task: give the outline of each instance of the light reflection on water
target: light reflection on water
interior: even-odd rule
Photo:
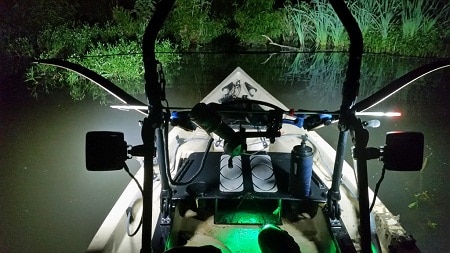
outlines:
[[[140,144],[140,129],[136,122],[142,118],[140,114],[113,110],[92,101],[73,101],[62,91],[52,91],[51,95],[44,95],[37,101],[27,95],[28,91],[17,86],[18,78],[3,81],[2,86],[0,146],[1,152],[0,189],[2,193],[0,201],[0,215],[2,222],[0,233],[0,252],[81,252],[85,249],[111,207],[129,180],[125,172],[87,172],[84,168],[84,136],[87,131],[108,130],[124,132],[129,144]],[[447,140],[450,133],[448,123],[449,71],[447,70],[427,78],[397,94],[372,110],[400,110],[404,117],[393,119],[382,119],[382,127],[371,130],[370,146],[383,146],[386,131],[405,130],[422,131],[425,135],[427,164],[423,172],[387,172],[379,194],[394,214],[400,214],[404,226],[414,235],[424,252],[443,252],[447,243],[446,227],[450,222],[445,210],[450,208],[446,193],[450,190],[447,183],[450,145]],[[268,55],[235,55],[231,57],[212,55],[202,58],[195,56],[184,56],[177,75],[166,74],[168,81],[167,95],[171,106],[193,106],[236,67],[240,66],[269,91],[289,107],[307,109],[338,109],[340,102],[340,84],[344,77],[345,58],[340,55],[313,57],[306,55],[277,55],[267,61]],[[361,98],[366,97],[393,79],[431,60],[423,59],[407,59],[383,56],[378,60],[369,55],[364,58],[361,82]],[[380,175],[381,163],[372,160],[369,164],[369,183],[374,186]],[[333,145],[337,143],[337,128],[332,126],[317,131]],[[430,199],[421,199],[415,194],[429,192]],[[415,200],[419,204],[417,208],[407,208]],[[130,163],[132,170],[136,170],[138,163]],[[432,228],[434,222],[437,226]]]

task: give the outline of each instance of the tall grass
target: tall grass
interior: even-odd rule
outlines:
[[[372,10],[374,17],[374,23],[375,27],[379,32],[383,41],[387,40],[390,30],[393,26],[395,19],[398,14],[399,8],[398,1],[371,0],[373,1],[366,1],[370,3],[365,6],[370,6]]]
[[[297,4],[297,6],[287,5],[286,7],[288,20],[291,22],[295,32],[301,51],[305,48],[306,44],[306,40],[310,35],[311,31],[309,26],[307,23],[307,14],[308,8],[306,4]]]
[[[343,48],[348,42],[344,27],[335,12],[326,0],[313,0],[310,4],[298,3],[295,5],[287,5],[286,7],[289,20],[297,33],[297,37],[300,47],[303,49],[307,44],[312,43],[315,49],[321,50],[326,49],[331,47],[336,48]]]
[[[381,0],[366,0],[362,1],[350,0],[347,3],[359,26],[363,35],[366,51],[371,52],[386,52],[398,54],[420,56],[448,54],[448,46],[442,44],[440,38],[448,36],[448,17],[450,5],[437,0],[395,0],[391,1]],[[311,0],[309,4],[286,5],[290,19],[291,25],[297,33],[297,38],[302,49],[308,44],[317,49],[329,49],[340,50],[349,44],[344,28],[331,7],[326,0]]]
[[[372,1],[368,0],[370,1],[360,1],[349,3],[349,8],[351,12],[355,18],[362,33],[363,37],[365,37],[373,26],[374,20],[374,8],[373,3],[376,1]]]
[[[331,42],[331,46],[336,50],[340,50],[344,48],[349,42],[348,36],[342,23],[336,13],[333,12],[333,13],[329,15],[329,24],[328,26],[330,42]]]
[[[328,29],[330,22],[329,18],[332,10],[328,4],[326,0],[312,0],[313,7],[309,14],[309,18],[313,25],[312,33],[314,34],[315,40],[315,45],[317,49],[326,49],[329,34],[328,33]]]
[[[433,17],[433,12],[438,8],[437,2],[421,0],[403,0],[401,3],[401,13],[402,29],[402,33],[403,37],[407,39],[415,36],[422,30],[423,33],[427,33],[431,31],[437,22],[437,18]]]

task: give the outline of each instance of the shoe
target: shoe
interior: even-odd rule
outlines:
[[[299,245],[295,242],[292,236],[291,236],[285,231],[276,226],[271,224],[268,224],[263,227],[258,235],[258,243],[262,253],[301,253]]]

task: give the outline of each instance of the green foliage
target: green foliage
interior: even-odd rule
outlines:
[[[435,222],[432,222],[431,220],[427,220],[427,227],[431,229],[437,229],[435,228],[439,225]]]
[[[122,55],[128,53],[139,52],[139,45],[135,42],[129,42],[121,40],[114,45],[103,44],[99,43],[95,46],[82,58],[76,61],[81,65],[90,69],[101,75],[131,94],[143,93],[143,67],[142,60],[139,54],[133,55]],[[67,80],[67,84],[70,89],[71,96],[75,99],[83,99],[87,94],[91,94],[94,99],[99,98],[103,98],[105,92],[87,81],[81,81],[83,78],[69,71]],[[106,57],[97,57],[100,55],[110,55]]]
[[[273,10],[274,0],[247,0],[242,6],[238,6],[234,16],[234,21],[236,22],[237,26],[235,33],[240,42],[245,45],[259,47],[265,45],[267,41],[263,36],[263,34],[274,40],[282,38],[283,32],[288,28],[286,10]]]
[[[382,52],[406,55],[422,56],[445,55],[449,50],[442,42],[443,38],[448,35],[447,22],[450,6],[446,5],[441,6],[439,1],[414,0],[394,1],[375,0],[357,1],[353,0],[347,2],[351,11],[359,25],[363,35],[365,52]],[[349,43],[346,33],[340,21],[326,0],[311,0],[310,4],[300,3],[285,6],[288,18],[289,28],[283,35],[289,35],[293,32],[297,33],[296,40],[302,49],[307,45],[319,49],[329,49],[340,50],[347,47]],[[284,38],[293,38],[288,36]]]
[[[140,46],[137,42],[124,40],[120,40],[113,45],[99,42],[91,47],[89,51],[82,57],[74,58],[71,61],[79,64],[98,73],[131,94],[142,94],[144,91],[144,82],[143,77],[144,71]],[[80,100],[89,96],[102,102],[106,102],[106,96],[105,92],[89,81],[72,72],[62,70],[51,66],[43,65],[32,65],[26,73],[26,80],[31,88],[33,96],[37,96],[42,92],[47,92],[53,88],[67,88],[73,99]],[[161,53],[157,53],[158,60],[166,67],[170,68],[172,64],[179,61],[180,57],[175,54]],[[160,52],[172,52],[176,50],[171,43],[167,41],[162,41],[156,44],[156,50]],[[42,58],[48,58],[43,55]]]
[[[349,41],[343,26],[328,2],[324,0],[298,1],[286,1],[284,8],[274,9],[275,0],[248,0],[244,1],[212,0],[178,0],[161,34],[176,43],[183,49],[192,49],[220,41],[221,36],[237,38],[242,46],[262,48],[268,44],[264,35],[279,43],[296,46],[301,48],[342,50],[348,47]],[[0,45],[11,55],[35,57],[43,53],[48,57],[63,57],[83,55],[97,42],[114,45],[118,40],[141,41],[147,22],[154,10],[154,1],[136,0],[132,11],[116,6],[111,9],[112,20],[101,24],[81,24],[74,21],[80,7],[65,0],[39,0],[30,5],[19,3],[9,12],[1,13],[0,32]],[[346,2],[363,32],[365,52],[381,52],[421,56],[447,56],[449,47],[441,42],[449,39],[448,18],[450,5],[437,0],[398,0],[394,1],[374,0],[357,1],[351,0]]]
[[[0,13],[0,53],[10,55],[8,56],[30,57],[35,54],[35,41],[38,34],[42,29],[46,29],[50,30],[74,19],[77,5],[73,4],[66,0],[36,0],[31,3],[28,1],[16,1],[9,3],[11,1],[6,1],[2,2],[2,10]]]
[[[307,14],[308,8],[307,4],[302,3],[297,5],[298,6],[287,5],[286,8],[288,20],[288,25],[291,24],[291,28],[296,35],[300,48],[303,49],[306,45],[306,39],[310,36],[311,33],[309,25],[307,23]]]
[[[341,23],[339,18],[335,12],[332,12],[328,17],[328,24],[329,44],[336,50],[341,50],[345,48],[349,43],[349,41],[348,36],[342,23]]]
[[[374,10],[376,7],[376,1],[355,1],[357,2],[349,3],[349,8],[351,12],[355,18],[362,33],[363,37],[365,37],[370,29],[372,28],[375,21]]]
[[[434,12],[438,7],[437,2],[430,1],[418,0],[407,1],[403,0],[401,7],[401,15],[403,38],[407,39],[411,38],[417,35],[421,31],[426,34],[432,30],[437,22],[437,18],[432,16]]]
[[[154,2],[150,0],[136,0],[135,3],[133,12],[135,12],[140,20],[146,22],[150,19],[154,12],[155,7],[154,6]]]
[[[290,5],[286,5],[288,19],[292,24],[298,34],[298,39],[299,43],[302,48],[307,44],[309,44],[316,49],[320,50],[329,48],[342,49],[349,43],[345,29],[331,6],[326,0],[312,0],[310,4],[298,3],[294,6]]]
[[[112,44],[121,39],[133,40],[136,41],[138,37],[139,28],[139,24],[129,19],[129,16],[120,9],[115,9],[115,13],[116,20],[113,22],[108,22],[102,25],[95,24],[93,25],[84,24],[78,25],[73,23],[69,24],[64,24],[58,27],[43,30],[38,36],[37,41],[37,54],[44,52],[47,58],[63,58],[83,55],[89,50],[93,43],[108,43]]]
[[[197,47],[210,42],[224,33],[225,21],[214,17],[211,14],[211,0],[178,0],[174,9],[170,14],[164,28],[164,31],[167,36],[173,36],[182,48]]]
[[[117,27],[117,36],[121,38],[137,38],[137,36],[144,33],[144,30],[145,26],[142,26],[141,23],[145,23],[132,17],[132,13],[129,11],[121,7],[114,7],[112,13],[114,22]]]
[[[147,21],[142,18],[132,18],[132,12],[116,6],[112,13],[113,20],[100,25],[77,24],[73,23],[61,25],[51,29],[45,29],[38,35],[36,45],[32,46],[30,40],[24,39],[20,40],[22,55],[25,51],[28,56],[36,58],[69,58],[73,61],[98,73],[118,85],[131,94],[143,93],[143,73],[142,52],[140,43]],[[73,98],[78,100],[90,96],[105,103],[106,93],[85,79],[71,72],[44,65],[32,65],[25,74],[33,95],[37,96],[41,92],[47,92],[53,88],[67,88]],[[156,46],[156,51],[167,52],[165,53],[157,53],[158,58],[164,66],[169,67],[180,59],[179,55],[166,53],[176,51],[176,47],[167,41],[159,41]]]
[[[329,17],[333,10],[332,9],[325,0],[315,0],[311,2],[313,2],[313,6],[309,14],[310,15],[310,19],[313,25],[313,31],[315,38],[315,44],[316,48],[321,49],[325,49],[327,45],[328,33],[328,26],[330,23]]]
[[[366,4],[366,6],[370,8],[369,11],[373,13],[373,19],[375,27],[374,28],[379,31],[382,40],[387,41],[390,30],[394,23],[395,18],[398,16],[398,11],[399,7],[398,5],[398,1],[393,1],[373,0],[371,4]]]
[[[77,27],[74,27],[74,25],[65,24],[55,29],[47,29],[42,31],[37,38],[37,42],[38,52],[45,52],[46,56],[51,57],[49,58],[66,57],[72,55],[79,55],[85,53],[89,47],[93,38],[97,37],[101,31],[98,26],[91,26],[85,25]]]

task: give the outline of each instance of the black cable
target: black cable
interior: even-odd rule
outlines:
[[[143,193],[143,189],[141,185],[137,179],[135,177],[130,171],[126,163],[124,161],[124,169],[130,176],[133,180],[134,180],[138,187],[141,192],[142,195]]]
[[[142,220],[143,222],[142,215],[140,221],[137,228],[136,229],[132,234],[130,231],[130,227],[131,223],[133,220],[132,211],[132,207],[128,207],[126,211],[127,215],[127,223],[126,228],[127,234],[130,238],[131,237],[135,236],[141,227],[142,225]]]
[[[175,180],[171,177],[170,171],[168,171],[167,175],[169,180],[172,185],[180,186],[190,184],[201,172],[203,170],[206,159],[212,144],[214,140],[213,138],[210,138],[208,142],[207,146],[203,155],[199,168],[196,172],[190,179],[185,182],[179,182]]]
[[[387,167],[383,166],[382,173],[379,180],[376,185],[375,192],[374,190],[374,195],[372,203],[369,209],[369,212],[371,212],[375,204],[377,195],[381,184],[383,180],[385,175],[386,168]]]
[[[132,220],[133,222],[132,208],[131,206],[126,209],[127,218],[126,227],[127,235],[131,237],[135,236],[141,227],[142,225],[143,219],[142,215],[140,221],[137,228],[136,229],[132,234],[130,231],[130,227]],[[126,163],[124,161],[124,169],[136,183],[142,195],[143,195],[143,189],[140,183],[130,171]]]

